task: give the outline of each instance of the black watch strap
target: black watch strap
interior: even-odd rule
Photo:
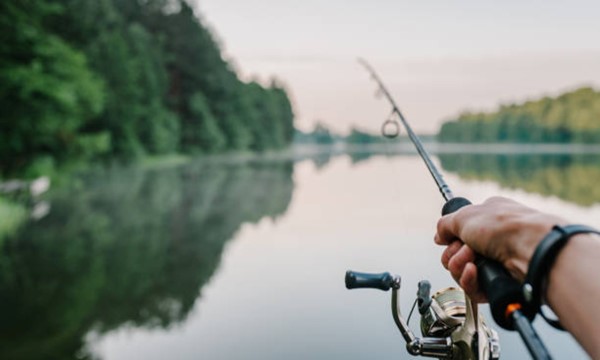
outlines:
[[[562,226],[555,225],[552,229],[543,239],[538,245],[531,259],[523,286],[523,294],[528,307],[533,313],[537,313],[540,309],[544,295],[545,283],[551,268],[558,254],[572,236],[583,233],[593,233],[600,234],[600,231],[585,225],[572,225]],[[542,314],[549,324],[557,328],[563,329],[557,321],[549,319]]]

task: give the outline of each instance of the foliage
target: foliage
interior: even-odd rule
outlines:
[[[3,110],[0,120],[0,172],[19,175],[39,157],[50,157],[57,165],[71,159],[92,159],[113,156],[129,159],[151,154],[222,152],[228,150],[258,150],[282,148],[291,142],[293,130],[293,112],[286,91],[276,80],[269,86],[241,81],[232,67],[222,56],[218,43],[191,6],[185,0],[6,0],[0,4],[0,105]]]
[[[600,142],[600,92],[588,87],[584,87],[564,94],[555,98],[545,97],[541,99],[520,104],[506,105],[501,107],[498,111],[490,113],[463,113],[456,120],[445,122],[442,126],[438,136],[439,141],[452,142],[476,142],[563,143],[595,143]]]
[[[59,160],[76,155],[79,149],[78,136],[83,133],[86,120],[97,115],[103,110],[104,98],[103,82],[91,70],[83,53],[70,45],[58,36],[45,32],[42,19],[58,10],[45,1],[26,1],[6,0],[0,6],[0,106],[2,113],[0,120],[0,166],[6,170],[10,170],[28,165],[35,157],[49,156]],[[89,131],[86,135],[90,138],[98,134]],[[95,151],[101,152],[106,149],[98,148]]]
[[[205,97],[201,93],[197,93],[192,96],[189,103],[190,113],[190,118],[184,125],[182,141],[182,145],[183,149],[189,152],[201,151],[214,152],[224,149],[226,145],[226,140],[225,136],[219,127],[216,119],[211,110]]]
[[[358,128],[353,127],[350,134],[346,138],[346,142],[356,144],[369,144],[374,143],[381,142],[386,139],[379,134],[375,135],[365,131],[357,129]]]
[[[320,122],[317,122],[314,127],[312,131],[306,133],[299,130],[296,131],[294,141],[298,143],[305,143],[322,144],[320,145],[328,144],[332,144],[337,141],[342,139],[340,136],[335,134],[324,124]]]

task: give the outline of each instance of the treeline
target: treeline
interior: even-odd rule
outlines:
[[[498,111],[490,113],[464,113],[455,120],[449,121],[443,124],[438,135],[438,140],[446,142],[495,142],[528,143],[595,143],[600,142],[600,92],[588,87],[584,87],[564,94],[554,98],[548,97],[519,104],[501,106]]]
[[[301,130],[297,129],[294,135],[294,142],[301,144],[312,144],[325,145],[343,141],[343,137],[338,134],[334,133],[327,125],[321,122],[317,122],[314,126],[312,130],[305,132]]]
[[[380,134],[374,134],[364,130],[359,129],[355,127],[352,127],[349,135],[345,139],[346,143],[357,144],[368,144],[377,143],[391,140],[387,138]]]
[[[332,131],[327,125],[321,122],[317,122],[312,130],[305,132],[298,130],[295,131],[294,142],[302,144],[315,144],[324,145],[336,143],[361,144],[369,144],[386,142],[387,143],[391,140],[396,140],[400,138],[387,138],[378,133],[374,133],[360,129],[354,126],[350,129],[350,133],[345,136]]]
[[[220,48],[210,31],[185,0],[5,0],[0,3],[0,162],[0,173],[21,172],[29,166],[45,167],[74,158],[86,159],[115,157],[134,158],[147,154],[186,153],[211,153],[229,150],[260,150],[281,148],[287,145],[293,138],[293,116],[291,104],[282,85],[275,80],[267,88],[256,82],[242,82],[229,62],[223,59]]]

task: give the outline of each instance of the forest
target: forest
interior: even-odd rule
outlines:
[[[197,11],[184,0],[3,0],[0,6],[0,176],[37,176],[67,162],[112,159],[134,160],[145,156],[180,153],[193,155],[231,151],[259,151],[282,148],[291,142],[294,132],[292,107],[285,86],[275,78],[267,85],[254,81],[242,81],[230,61],[224,59],[220,45]]]
[[[438,134],[438,140],[444,142],[482,142],[531,143],[600,143],[600,92],[590,87],[583,87],[556,97],[547,97],[518,104],[503,105],[496,112],[467,112],[463,113],[453,120],[444,123]]]

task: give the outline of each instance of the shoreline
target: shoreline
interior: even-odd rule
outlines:
[[[557,155],[566,154],[596,154],[600,155],[600,144],[573,144],[551,143],[544,144],[538,143],[534,144],[514,143],[454,143],[424,142],[424,146],[429,153],[434,154],[501,154],[530,155],[549,154]],[[316,154],[331,153],[347,154],[368,152],[378,154],[418,154],[412,142],[402,142],[366,144],[350,144],[338,143],[329,145],[303,144],[296,144],[291,147],[297,152],[305,154],[310,153]]]

